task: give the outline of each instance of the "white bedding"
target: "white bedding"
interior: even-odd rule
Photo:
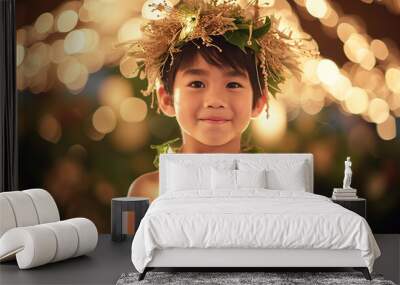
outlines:
[[[132,261],[136,269],[141,273],[152,259],[154,249],[175,248],[268,248],[337,249],[358,249],[370,272],[372,271],[374,260],[380,256],[380,251],[372,234],[370,227],[364,218],[334,203],[326,197],[306,192],[258,189],[242,189],[238,191],[221,191],[210,193],[195,191],[172,192],[163,194],[152,202],[135,235],[132,245]]]

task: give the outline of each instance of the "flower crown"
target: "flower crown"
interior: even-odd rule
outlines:
[[[119,44],[127,46],[126,56],[121,62],[121,70],[125,69],[125,76],[130,78],[140,75],[141,78],[146,77],[148,81],[147,89],[142,91],[144,96],[153,95],[151,107],[153,107],[156,84],[160,79],[168,57],[172,57],[169,65],[173,64],[174,54],[180,52],[183,45],[196,39],[201,39],[203,44],[208,47],[214,47],[221,50],[213,41],[212,36],[223,36],[226,41],[247,53],[246,49],[253,50],[256,58],[256,67],[260,65],[266,88],[273,96],[280,91],[279,84],[285,81],[286,77],[290,73],[300,79],[302,71],[299,67],[299,59],[301,55],[319,54],[316,50],[311,50],[304,47],[304,39],[292,39],[291,33],[285,34],[277,29],[279,22],[274,16],[259,17],[258,0],[251,0],[248,5],[244,8],[235,3],[235,0],[226,0],[222,1],[214,0],[182,0],[173,7],[169,6],[166,1],[162,0],[157,4],[150,4],[154,11],[165,15],[160,20],[151,20],[141,28],[144,37],[139,40],[131,41]],[[123,67],[124,62],[129,62],[129,70]],[[132,58],[135,63],[132,69]],[[267,101],[267,117],[268,115],[268,99]],[[141,62],[137,66],[136,61]],[[261,90],[260,82],[258,81]]]

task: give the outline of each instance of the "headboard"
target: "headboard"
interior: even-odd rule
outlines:
[[[313,175],[313,154],[309,153],[262,153],[252,154],[246,153],[229,154],[221,153],[193,153],[189,154],[161,154],[159,164],[159,193],[160,195],[166,192],[166,185],[168,177],[167,172],[169,162],[186,161],[190,161],[191,164],[196,165],[203,165],[206,163],[211,165],[215,162],[223,160],[227,160],[238,161],[242,160],[246,161],[251,160],[266,160],[271,163],[291,163],[304,162],[306,166],[306,179],[307,183],[306,192],[313,193],[314,176]]]

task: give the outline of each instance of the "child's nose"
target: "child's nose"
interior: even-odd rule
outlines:
[[[224,96],[223,92],[215,90],[214,91],[208,92],[207,93],[204,97],[204,107],[209,108],[225,108],[227,105]]]

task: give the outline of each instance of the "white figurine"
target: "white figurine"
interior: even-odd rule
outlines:
[[[350,185],[351,184],[352,172],[351,168],[352,162],[350,161],[350,157],[347,157],[347,160],[345,162],[344,181],[343,179],[343,189],[352,189]]]

